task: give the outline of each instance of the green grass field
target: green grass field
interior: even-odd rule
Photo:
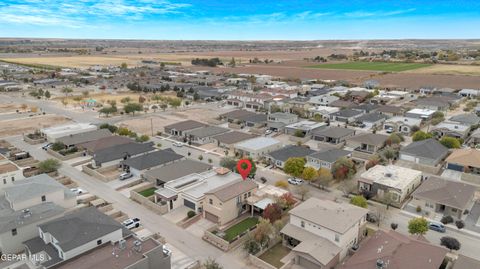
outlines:
[[[154,187],[150,187],[152,188],[149,188],[138,193],[145,197],[148,197],[154,194],[154,192],[158,189]]]
[[[246,231],[257,224],[258,223],[258,219],[254,217],[252,217],[244,220],[225,230],[225,234],[224,239],[230,242],[236,237],[240,234]]]
[[[417,69],[431,66],[431,64],[415,63],[404,63],[382,62],[346,62],[342,63],[333,63],[321,64],[308,67],[313,68],[328,69],[351,70],[373,71],[394,72],[399,72]]]

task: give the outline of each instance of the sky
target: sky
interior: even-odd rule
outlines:
[[[440,0],[343,0],[201,0],[26,0],[0,0],[0,37],[65,38],[177,40],[325,40],[358,39],[480,39],[480,1],[474,0],[469,1],[463,0],[450,1]]]

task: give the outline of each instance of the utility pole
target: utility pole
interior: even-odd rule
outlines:
[[[154,136],[153,127],[153,118],[151,118],[151,136],[153,137]]]

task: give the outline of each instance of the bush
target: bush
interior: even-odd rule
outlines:
[[[187,212],[187,217],[190,218],[194,217],[196,214],[194,211],[191,210]]]
[[[368,206],[367,201],[364,196],[358,195],[357,196],[353,196],[350,201],[350,205],[351,204],[364,208],[367,208]]]
[[[465,227],[465,223],[461,220],[457,220],[455,223],[456,227],[459,229],[461,229]]]
[[[287,180],[279,180],[275,182],[275,186],[278,187],[282,188],[287,189],[289,185]]]
[[[201,155],[199,155],[198,158],[201,162],[203,160],[203,156]]]
[[[39,170],[43,173],[48,173],[57,171],[60,168],[61,164],[58,160],[54,159],[47,159],[47,160],[40,162],[38,165]]]
[[[59,151],[65,149],[65,145],[61,142],[56,142],[52,144],[51,149],[55,151]]]
[[[441,220],[442,223],[445,224],[453,223],[454,221],[452,217],[450,216],[443,216]]]
[[[398,228],[398,224],[396,223],[391,223],[390,227],[391,227],[392,230],[396,230]]]
[[[417,206],[416,208],[416,212],[419,213],[423,210],[422,209],[421,206]]]

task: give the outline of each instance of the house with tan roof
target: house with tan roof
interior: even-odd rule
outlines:
[[[365,240],[360,246],[356,253],[344,262],[338,269],[404,269],[409,268],[414,269],[418,268],[425,269],[436,269],[440,268],[446,256],[448,250],[430,243],[422,236],[418,236],[414,237],[401,234],[395,231],[387,231],[379,230],[371,237]]]
[[[209,191],[205,193],[205,199],[203,215],[206,219],[218,224],[223,225],[235,219],[244,213],[250,211],[250,206],[247,202],[247,199],[253,195],[258,188],[258,185],[253,181],[248,179],[246,180],[239,179]]]
[[[446,159],[446,168],[451,170],[458,171],[475,175],[480,176],[480,150],[474,149],[468,148],[470,149],[457,149],[452,152]]]
[[[433,176],[431,176],[421,184],[412,194],[413,198],[411,204],[415,207],[420,206],[424,212],[429,212],[429,216],[433,218],[437,214],[448,216],[451,216],[457,219],[462,219],[465,211],[470,211],[473,206],[477,187],[473,185],[461,182]]]
[[[283,241],[282,243],[293,250],[283,259],[293,259],[296,264],[306,268],[331,268],[338,264],[346,256],[349,249],[358,243],[364,236],[366,229],[366,215],[369,210],[349,204],[315,198],[311,198],[289,211],[290,217],[289,223],[281,230]]]

